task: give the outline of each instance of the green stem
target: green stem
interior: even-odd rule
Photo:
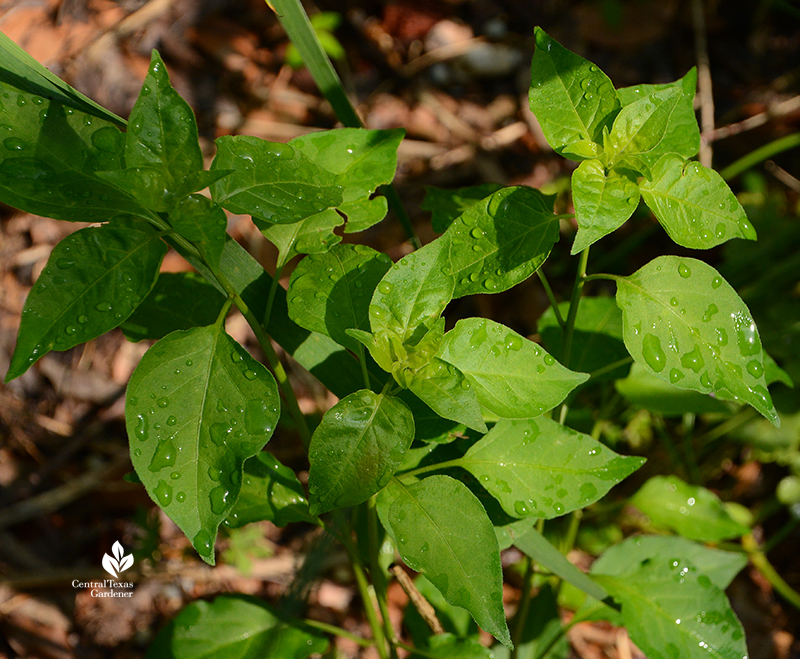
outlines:
[[[518,650],[522,643],[522,636],[530,608],[532,589],[532,582],[534,571],[534,564],[530,557],[526,555],[524,558],[525,566],[525,572],[522,587],[522,598],[518,609],[516,615],[512,638],[515,644],[510,653],[510,659],[518,659]]]
[[[374,641],[351,633],[337,626],[309,619],[304,619],[303,624],[307,627],[313,628],[326,633],[348,639],[362,647],[373,647]]]
[[[751,533],[742,537],[742,545],[746,551],[752,563],[782,597],[796,608],[800,610],[800,594],[789,586],[774,568],[758,545]]]
[[[583,278],[583,282],[586,282],[598,280],[605,280],[618,281],[624,278],[619,276],[605,273],[597,273],[592,275],[588,275]]]
[[[598,377],[630,363],[634,360],[629,356],[618,360],[596,370],[591,373],[589,379],[594,379]]]
[[[561,314],[558,303],[549,282],[541,268],[539,268],[536,272],[538,276],[553,309],[557,321],[563,331],[565,326],[565,322]]]
[[[683,417],[684,432],[682,435],[682,446],[690,481],[695,484],[701,484],[702,478],[692,442],[692,436],[697,416],[693,413],[686,413]]]
[[[397,475],[398,478],[403,478],[413,476],[417,476],[428,472],[460,465],[462,459],[458,458],[447,461],[441,462],[411,470]]]
[[[263,327],[267,328],[269,325],[273,305],[275,296],[279,282],[280,275],[285,264],[279,262],[276,266],[276,271],[271,282],[268,298],[264,315]]]
[[[363,345],[359,344],[358,347],[358,356],[360,364],[362,375],[366,389],[371,390],[371,385],[370,378],[367,366],[366,357],[366,352]]]
[[[758,148],[733,163],[719,172],[723,179],[727,181],[732,179],[763,161],[773,157],[778,154],[793,148],[800,146],[800,131],[780,138]]]
[[[394,643],[395,635],[392,626],[386,599],[387,593],[387,582],[378,560],[380,549],[378,545],[378,523],[375,505],[375,495],[367,501],[367,519],[369,546],[370,570],[376,596],[384,627],[384,632],[388,645],[391,659],[397,659],[397,651]]]
[[[562,358],[562,364],[569,369],[575,324],[580,300],[585,280],[588,261],[589,249],[588,247],[581,252],[579,261],[578,270],[573,288],[568,314],[566,321]]]

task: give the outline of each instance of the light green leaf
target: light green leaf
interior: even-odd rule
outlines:
[[[608,140],[612,150],[606,154],[613,160],[630,156],[640,156],[656,150],[663,141],[671,118],[683,93],[679,88],[670,87],[653,93],[622,108],[615,119]]]
[[[156,343],[144,356],[131,377],[127,390],[125,414],[133,465],[150,496],[182,530],[205,561],[214,565],[214,543],[218,527],[230,512],[239,494],[244,460],[261,451],[274,430],[279,414],[279,396],[273,376],[225,332],[222,322],[209,326],[174,332]]]
[[[561,403],[572,390],[587,379],[588,375],[571,371],[562,366],[539,346],[501,324],[483,318],[471,318],[458,321],[454,329],[446,334],[438,355],[443,360],[458,368],[468,379],[481,405],[502,418],[527,418],[537,416]]]
[[[472,294],[501,292],[525,280],[537,270],[546,259],[558,238],[558,218],[552,212],[553,198],[546,197],[536,190],[525,187],[512,187],[499,190],[472,205],[453,223],[439,240],[448,240],[451,246],[446,270],[455,280],[454,298]]]
[[[687,659],[741,659],[747,655],[743,628],[731,608],[725,594],[689,562],[679,557],[661,556],[620,577],[598,575],[594,576],[622,606],[622,617],[631,639],[648,656]]]
[[[269,453],[263,451],[245,461],[242,487],[235,505],[223,522],[226,527],[237,528],[253,522],[268,520],[280,528],[292,522],[316,522],[309,512],[309,506],[302,486],[292,470],[282,464]]]
[[[212,324],[218,316],[226,299],[224,295],[205,279],[195,273],[187,272],[178,273],[160,273],[152,289],[121,326],[123,332],[128,340],[134,342],[146,339],[157,340],[176,330],[181,330]]]
[[[414,437],[414,422],[410,411],[404,403],[397,398],[382,394],[377,395],[368,390],[361,390],[343,399],[326,412],[314,433],[309,448],[309,489],[312,515],[318,515],[336,509],[361,503],[383,488],[398,468]]]
[[[640,196],[638,185],[627,176],[613,170],[606,174],[605,169],[599,160],[585,160],[572,174],[572,188],[578,231],[572,246],[571,254],[577,254],[618,228],[629,219],[638,206]]]
[[[704,546],[685,538],[676,536],[635,536],[609,548],[592,565],[591,574],[602,574],[614,576],[622,576],[637,571],[642,563],[672,557],[689,561],[694,566],[718,588],[724,590],[747,564],[748,559],[746,554],[721,550]]]
[[[120,325],[147,295],[156,280],[162,259],[167,250],[158,233],[144,222],[127,219],[120,220],[95,228],[85,228],[71,234],[58,243],[51,253],[47,265],[29,293],[23,309],[18,340],[5,381],[9,381],[23,374],[33,363],[52,350],[66,350],[95,338]]]
[[[211,166],[212,170],[234,170],[229,175],[211,185],[212,196],[215,201],[231,212],[251,215],[271,223],[293,223],[315,215],[326,209],[337,206],[342,200],[341,186],[336,184],[334,174],[320,167],[299,151],[286,144],[270,142],[250,136],[226,136],[216,139],[217,154]]]
[[[163,170],[157,167],[147,166],[143,167],[133,167],[112,171],[96,171],[96,176],[103,181],[135,197],[139,204],[150,211],[163,212],[169,210],[174,202],[174,195],[170,190],[172,183]]]
[[[588,140],[580,140],[569,145],[563,148],[561,155],[569,159],[576,161],[584,161],[588,159],[596,159],[602,157],[604,153],[604,148],[598,143]]]
[[[325,652],[330,644],[320,633],[292,621],[282,619],[277,611],[264,602],[255,598],[223,595],[216,598],[213,602],[197,601],[185,607],[178,616],[161,631],[146,655],[147,659],[259,659],[267,657],[279,657],[283,659],[306,659],[312,654]]]
[[[326,252],[332,246],[341,241],[341,237],[334,233],[334,229],[344,223],[344,219],[335,209],[326,209],[303,220],[289,224],[279,224],[267,222],[256,217],[252,219],[261,232],[279,251],[277,262],[277,267],[283,268],[292,258],[300,254],[314,254]]]
[[[734,520],[725,509],[717,496],[704,487],[691,485],[674,476],[657,476],[648,480],[631,499],[631,503],[648,516],[655,525],[668,528],[689,539],[710,542],[715,542],[741,536],[751,531],[748,527]]]
[[[695,249],[708,249],[736,237],[756,240],[756,232],[748,220],[744,210],[733,193],[718,173],[696,162],[687,162],[675,154],[665,154],[652,166],[652,180],[642,180],[640,187],[642,197],[674,242],[682,246]]]
[[[536,46],[531,69],[531,81],[529,93],[530,108],[539,121],[546,139],[556,152],[562,153],[565,147],[582,140],[600,142],[603,126],[610,126],[616,111],[620,109],[620,103],[610,79],[595,65],[566,49],[537,27],[535,31]]]
[[[488,492],[497,499],[505,512],[513,517],[535,516],[550,519],[587,506],[603,497],[613,487],[645,463],[643,458],[619,455],[590,437],[563,426],[545,417],[518,421],[501,420],[458,461],[459,465],[474,475]]]
[[[430,211],[432,215],[431,222],[433,230],[438,233],[442,233],[471,206],[478,201],[487,197],[498,190],[503,189],[501,185],[493,183],[487,183],[479,185],[452,189],[443,189],[425,185],[425,197],[419,208],[423,210]]]
[[[710,266],[698,260],[673,256],[663,256],[655,259],[630,276],[617,278],[617,302],[623,313],[624,341],[631,355],[651,373],[679,387],[717,395],[725,400],[738,398],[752,406],[777,426],[780,422],[771,400],[764,376],[764,356],[757,328],[747,307],[732,287]]]
[[[205,261],[214,268],[218,268],[227,233],[227,218],[223,209],[203,195],[197,194],[190,194],[180,200],[170,213],[170,221],[174,229],[181,235],[195,245],[202,255]]]
[[[355,352],[359,352],[359,344],[345,332],[349,329],[369,330],[368,310],[374,289],[391,267],[389,256],[362,245],[340,244],[332,247],[327,253],[313,254],[302,260],[292,274],[287,295],[289,316],[302,327],[327,335],[343,346]]]
[[[172,87],[166,67],[155,49],[152,54],[150,67],[139,95],[130,115],[126,136],[125,157],[127,168],[153,167],[161,171],[166,177],[169,191],[174,191],[182,179],[203,169],[203,159],[198,140],[197,126],[194,114],[189,106]]]
[[[401,556],[410,568],[425,575],[440,591],[449,603],[467,609],[483,629],[492,634],[505,645],[511,644],[502,603],[502,574],[497,540],[491,523],[479,501],[461,482],[446,476],[436,475],[406,486],[397,480],[392,481],[394,500],[389,510],[389,522]]]
[[[388,211],[388,202],[386,197],[378,196],[374,198],[364,198],[342,204],[336,209],[347,217],[347,221],[345,225],[344,232],[349,234],[363,231],[371,227],[384,219]]]

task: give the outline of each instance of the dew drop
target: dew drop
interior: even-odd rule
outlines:
[[[256,379],[258,375],[256,371],[250,370],[248,369],[243,372],[243,374],[246,379],[251,381]]]
[[[714,315],[719,311],[718,307],[713,303],[709,305],[709,306],[704,313],[702,320],[704,322],[709,322]]]
[[[390,282],[382,282],[378,285],[378,289],[382,294],[387,295],[391,293],[394,287]]]
[[[165,468],[174,466],[177,456],[177,452],[172,441],[166,440],[159,443],[148,467],[148,470],[155,473]]]
[[[98,311],[103,312],[107,312],[111,310],[112,308],[112,304],[107,302],[101,302],[97,304],[96,304],[94,308]]]
[[[670,382],[674,384],[685,377],[683,372],[676,368],[670,370],[669,376]]]
[[[235,363],[239,363],[243,361],[244,357],[241,353],[237,351],[233,351],[231,354],[231,360]]]
[[[544,363],[549,366],[554,364],[555,363],[555,359],[552,355],[546,354],[543,359]]]
[[[209,498],[212,512],[216,514],[222,514],[228,505],[229,501],[230,493],[226,487],[222,486],[218,486],[213,489],[209,495]]]
[[[763,366],[761,362],[757,360],[752,360],[746,366],[747,370],[752,376],[756,378],[760,378],[763,373]]]
[[[647,333],[643,340],[642,354],[647,364],[656,372],[662,372],[666,365],[666,356],[661,347],[660,339],[653,334]]]
[[[64,270],[68,269],[74,266],[74,261],[67,259],[59,259],[55,262],[58,268]]]
[[[165,507],[171,503],[173,494],[173,488],[169,484],[160,479],[154,490],[154,493],[160,506]]]
[[[683,263],[680,263],[678,267],[678,272],[682,278],[689,278],[691,275],[691,271],[689,267]]]
[[[684,368],[688,368],[698,374],[704,365],[704,359],[700,350],[699,346],[695,346],[693,350],[685,354],[681,358],[681,363]]]
[[[193,537],[192,543],[197,551],[202,555],[209,555],[212,551],[211,537],[208,532],[201,530]]]
[[[77,319],[78,323],[83,324],[85,324],[89,320],[87,316],[83,315],[80,315]]]
[[[166,408],[169,404],[169,399],[165,397],[161,397],[163,398],[159,398],[156,402],[159,408]]]
[[[186,493],[183,491],[179,491],[176,495],[176,501],[180,503],[184,502],[186,499]]]
[[[11,151],[21,151],[27,147],[27,142],[18,138],[14,137],[8,137],[3,142],[5,148]]]
[[[136,417],[137,419],[136,426],[134,430],[134,435],[141,441],[146,441],[148,438],[148,423],[147,419],[144,415],[140,414]]]
[[[721,285],[723,280],[719,277],[714,277],[712,280],[711,284],[713,289],[718,289]]]
[[[273,425],[274,417],[271,409],[264,400],[247,400],[247,403],[244,412],[245,416],[244,421],[247,432],[253,435],[264,435],[270,433],[273,429]]]
[[[521,500],[517,500],[514,504],[514,509],[517,515],[524,516],[529,513],[529,509],[525,502]]]
[[[173,480],[177,480],[179,479],[181,475],[179,472],[175,471],[170,474],[170,478]]]
[[[177,421],[176,417],[174,416],[169,416],[166,421],[167,426],[172,426],[176,425]]]
[[[221,446],[225,445],[230,434],[234,430],[229,425],[222,423],[216,423],[211,425],[209,432],[212,440],[217,446]]]

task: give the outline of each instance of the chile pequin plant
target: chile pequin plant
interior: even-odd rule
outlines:
[[[388,659],[404,648],[418,658],[564,657],[568,649],[555,598],[560,582],[579,594],[574,620],[606,619],[624,627],[649,658],[746,658],[744,632],[723,591],[744,564],[743,555],[706,546],[749,533],[711,491],[670,477],[653,477],[632,500],[658,524],[679,534],[635,537],[607,549],[587,575],[567,561],[544,521],[572,514],[572,539],[580,512],[641,466],[643,458],[619,455],[591,436],[570,427],[568,411],[578,392],[624,372],[629,361],[673,390],[689,390],[705,400],[747,403],[776,425],[780,422],[767,389],[770,364],[746,304],[712,266],[692,257],[660,256],[630,275],[587,274],[589,247],[628,221],[643,199],[674,242],[689,249],[707,249],[733,238],[756,239],[743,209],[720,175],[693,160],[701,142],[692,106],[696,77],[694,70],[675,83],[616,89],[605,74],[537,29],[529,102],[555,152],[580,163],[571,177],[577,229],[571,252],[579,255],[572,300],[553,306],[541,323],[544,347],[490,318],[463,318],[448,330],[443,313],[454,298],[507,291],[538,272],[560,236],[553,198],[526,186],[429,189],[424,204],[441,236],[395,263],[355,237],[387,214],[387,198],[378,192],[393,179],[402,130],[342,129],[312,133],[281,144],[246,136],[221,136],[211,168],[204,170],[193,112],[174,90],[157,52],[127,124],[58,80],[2,37],[0,88],[0,199],[11,206],[60,220],[91,222],[57,244],[26,302],[6,382],[21,375],[50,350],[67,350],[119,326],[130,341],[154,340],[127,385],[125,412],[133,467],[152,500],[180,527],[204,562],[214,565],[217,531],[267,519],[278,526],[299,522],[320,526],[345,546],[373,635],[367,639],[250,598],[229,596],[189,605],[158,637],[149,654],[155,657],[304,657],[328,651],[330,634],[347,637]],[[340,399],[311,431],[301,413],[273,340]],[[431,630],[410,606],[405,620],[417,647],[407,647],[389,621],[387,554],[423,576],[410,589]],[[308,493],[294,472],[263,450],[277,424],[283,405],[308,449]],[[228,235],[225,211],[248,215],[279,252],[274,278]],[[509,626],[504,610],[501,551],[513,545],[527,556],[522,600]],[[251,325],[269,364],[263,365],[226,333],[224,320],[235,306]],[[183,255],[197,273],[158,274],[168,247]],[[616,283],[616,298],[581,298],[585,282],[600,278]],[[287,291],[277,284],[281,270],[299,254]],[[476,623],[499,642],[490,649],[479,643]],[[609,332],[623,349],[600,350]]]

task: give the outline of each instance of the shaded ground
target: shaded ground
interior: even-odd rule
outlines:
[[[118,330],[74,350],[49,354],[24,376],[0,390],[0,657],[140,657],[162,623],[193,599],[236,590],[274,599],[289,587],[299,561],[316,540],[306,528],[262,526],[260,532],[220,539],[221,563],[212,569],[201,563],[179,531],[153,506],[141,487],[121,479],[131,469],[122,417],[124,385],[147,345],[127,343]],[[401,144],[398,183],[423,242],[434,237],[427,214],[419,210],[424,184],[451,187],[490,181],[564,191],[571,166],[549,150],[527,106],[527,80],[535,24],[602,67],[618,86],[676,80],[698,61],[690,2],[537,0],[381,2],[319,2],[316,9],[341,12],[342,23],[336,34],[347,55],[339,68],[369,128],[406,127],[408,139]],[[307,73],[284,65],[287,42],[277,20],[263,2],[216,0],[0,0],[0,29],[71,84],[120,115],[127,117],[147,68],[151,48],[161,50],[176,86],[196,111],[206,154],[212,156],[215,136],[243,132],[279,142],[337,122]],[[800,72],[800,13],[795,2],[707,2],[708,47],[719,130],[707,132],[718,168],[797,128],[800,112],[796,97]],[[33,216],[0,208],[0,372],[6,372],[25,296],[58,240],[81,226]],[[790,584],[800,588],[799,536],[785,509],[774,505],[773,492],[786,467],[758,463],[752,451],[737,444],[722,450],[711,482],[761,515],[763,536],[789,529],[770,557]],[[729,591],[756,658],[800,656],[797,612],[781,601],[756,571],[745,570]],[[320,587],[311,593],[308,615],[368,636],[344,555],[330,551]],[[548,299],[533,279],[509,294],[464,299],[450,308],[450,316],[487,315],[533,338]],[[134,550],[136,591],[132,601],[97,600],[70,583],[103,578],[100,561],[116,539]],[[644,213],[636,227],[651,237],[641,245],[628,225],[593,254],[629,273],[661,250],[676,251]],[[569,636],[575,657],[637,657],[623,631],[589,624],[577,626]],[[762,178],[791,216],[800,195],[798,156],[788,152],[761,166]],[[574,227],[564,224],[562,240],[546,268],[560,299],[567,298],[575,265],[566,256]],[[360,237],[396,258],[410,250],[399,224],[390,218]],[[296,368],[291,371],[305,413],[318,416],[335,401],[309,376]],[[270,270],[276,254],[246,218],[233,216],[229,230]],[[302,471],[306,466],[292,430],[284,423],[268,446],[281,461]],[[258,348],[241,316],[229,319],[229,333],[258,355]],[[390,591],[393,620],[399,626],[406,597],[394,585]],[[510,611],[519,597],[517,573],[508,569],[506,594]],[[635,409],[620,427],[635,450],[638,440]],[[338,642],[344,656],[373,656],[344,641]],[[187,267],[176,254],[167,256],[165,271]],[[587,566],[590,555],[575,551],[574,560]],[[797,354],[796,329],[785,350]],[[507,567],[520,557],[511,550],[503,556]],[[561,193],[557,203],[567,212],[570,201]]]

